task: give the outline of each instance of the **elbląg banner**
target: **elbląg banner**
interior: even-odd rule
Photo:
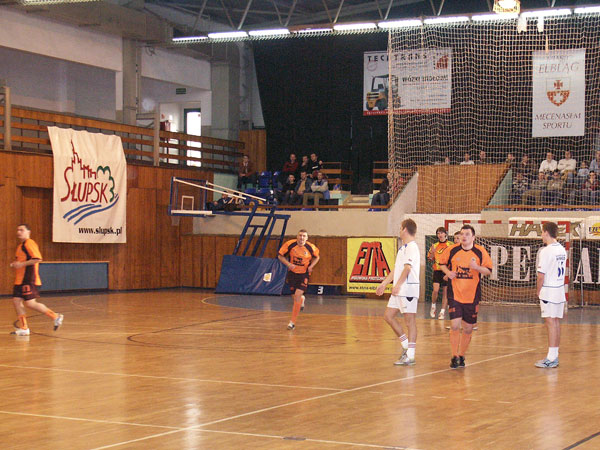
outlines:
[[[52,147],[54,166],[53,233],[53,242],[88,243],[126,243],[126,233],[127,168],[121,140],[119,136],[51,127],[47,127]]]

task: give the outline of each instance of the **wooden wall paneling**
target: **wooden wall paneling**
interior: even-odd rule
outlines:
[[[18,224],[21,211],[20,191],[17,187],[15,178],[9,177],[4,177],[2,186],[0,186],[0,210],[3,212],[0,216],[0,252],[5,270],[0,270],[0,294],[11,294],[14,281],[14,273],[12,269],[8,268],[8,263],[14,259],[15,251],[18,242],[16,236],[16,227]]]
[[[338,284],[345,285],[346,261],[346,237],[336,237],[332,238],[326,237],[309,237],[309,241],[313,242],[319,249],[321,258],[315,269],[311,278],[311,283],[315,284],[319,283],[326,284]]]
[[[201,270],[202,276],[201,278],[203,287],[215,288],[218,269],[217,271],[217,265],[218,255],[216,255],[216,244],[217,236],[207,236],[203,241],[200,264],[201,264]]]
[[[194,237],[191,235],[180,235],[179,242],[179,277],[181,282],[181,286],[186,287],[190,287],[194,286],[193,254],[193,247],[192,245]]]
[[[169,193],[168,189],[155,190],[157,210],[156,211],[156,223],[158,243],[160,245],[159,260],[157,271],[159,275],[160,283],[160,287],[177,287],[181,285],[179,266],[180,262],[180,250],[179,227],[171,225],[171,217],[167,213],[167,207],[169,200]]]
[[[244,142],[245,146],[244,154],[247,154],[254,163],[256,170],[260,172],[268,169],[266,165],[266,130],[242,130],[240,133],[240,141]],[[270,168],[273,170],[279,170],[279,168]]]
[[[23,186],[51,188],[53,187],[53,162],[52,157],[47,155],[17,154],[13,155],[16,159],[15,168],[18,185]]]

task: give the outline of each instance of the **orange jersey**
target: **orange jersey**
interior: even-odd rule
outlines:
[[[472,303],[478,303],[481,299],[481,274],[477,271],[470,268],[469,265],[472,259],[479,265],[492,270],[492,261],[488,253],[484,247],[474,244],[472,249],[468,250],[464,250],[460,244],[454,244],[445,250],[440,256],[438,262],[441,264],[446,265],[449,270],[456,272],[457,276],[448,282],[448,298],[453,299],[458,302],[467,304]]]
[[[433,261],[433,270],[441,270],[439,263],[439,258],[447,248],[454,245],[447,240],[444,242],[437,242],[432,245],[428,253],[428,258]]]
[[[312,259],[319,256],[319,250],[315,245],[307,241],[304,246],[299,246],[296,239],[285,242],[279,251],[279,254],[289,259],[290,262],[295,265],[294,269],[289,269],[293,272],[298,273],[306,273]]]
[[[22,267],[15,270],[15,285],[27,284],[30,285],[41,286],[41,280],[39,274],[39,263],[34,264],[36,265]],[[31,239],[27,239],[16,248],[15,260],[19,262],[24,262],[33,259],[42,259],[40,251],[36,243]]]

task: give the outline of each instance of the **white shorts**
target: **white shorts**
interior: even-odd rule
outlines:
[[[546,302],[540,299],[541,315],[542,318],[558,318],[562,319],[563,317],[565,303],[556,303]]]
[[[392,308],[398,309],[402,314],[409,313],[417,313],[418,297],[407,297],[401,296],[391,295],[388,302],[387,307]]]

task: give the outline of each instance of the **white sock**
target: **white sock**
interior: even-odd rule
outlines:
[[[409,345],[407,337],[405,334],[404,334],[399,337],[402,346],[405,350],[407,349]]]
[[[559,351],[559,347],[549,347],[547,357],[548,360],[553,361],[557,359],[558,357]]]
[[[408,344],[407,355],[408,358],[412,360],[416,359],[415,358],[416,343],[412,343],[412,342]]]

